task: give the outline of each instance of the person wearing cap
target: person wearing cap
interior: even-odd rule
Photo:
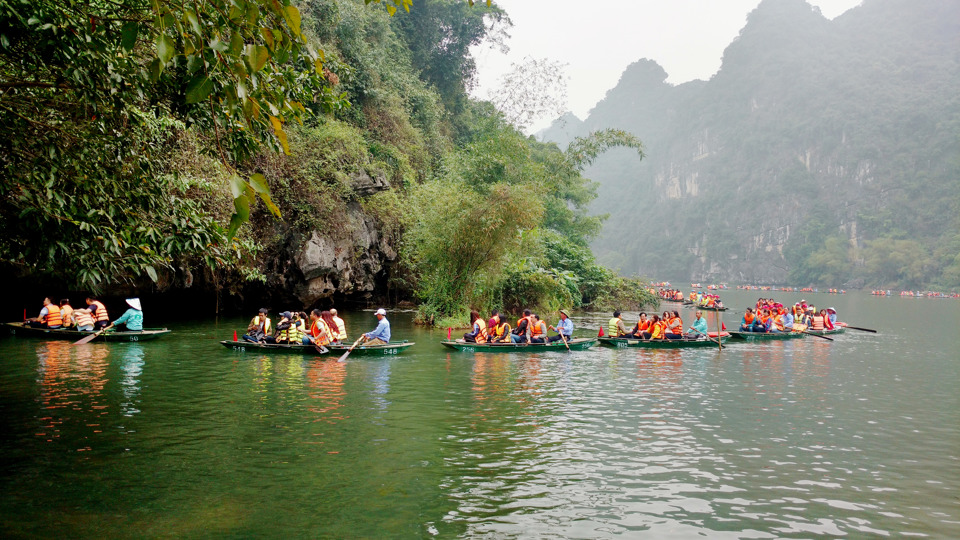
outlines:
[[[373,331],[363,334],[363,340],[371,345],[385,345],[389,343],[391,337],[390,324],[386,316],[386,312],[382,307],[375,312],[375,314],[379,321],[377,326]]]
[[[280,313],[280,319],[276,327],[276,334],[274,342],[278,343],[287,344],[292,342],[292,332],[293,327],[292,314],[289,310],[284,312]]]
[[[247,333],[242,336],[243,340],[256,343],[262,341],[266,341],[268,337],[272,340],[273,339],[270,335],[272,330],[271,322],[268,316],[268,310],[265,308],[261,308],[256,316],[251,321],[247,329]]]
[[[108,329],[118,325],[124,325],[126,331],[142,331],[143,327],[143,317],[141,304],[139,298],[130,298],[125,300],[129,307],[120,318],[110,323],[106,328]]]
[[[341,343],[347,340],[347,334],[345,328],[345,323],[343,319],[338,317],[338,313],[336,309],[332,308],[331,307],[330,312],[332,319],[335,324],[336,328],[332,328],[335,334],[334,339],[335,343]]]
[[[564,340],[568,342],[573,339],[572,335],[574,328],[573,322],[569,317],[566,311],[561,309],[559,310],[560,316],[560,321],[558,322],[556,327],[550,325],[549,329],[557,331],[557,335],[549,337],[547,341],[550,342],[554,342]]]

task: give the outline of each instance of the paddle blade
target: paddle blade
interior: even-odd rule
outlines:
[[[73,343],[75,344],[72,345],[80,345],[85,344],[91,341],[97,337],[102,333],[102,331],[100,332],[93,333]]]
[[[857,330],[874,333],[877,333],[877,330],[865,328],[850,326],[849,325],[845,327],[847,328]]]
[[[348,349],[338,360],[338,362],[343,362],[347,358],[350,353],[352,349]]]

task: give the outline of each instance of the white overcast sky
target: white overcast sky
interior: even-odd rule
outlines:
[[[668,74],[668,83],[677,84],[697,79],[707,80],[720,69],[723,52],[746,24],[746,18],[761,0],[493,0],[510,15],[513,24],[506,43],[510,49],[508,55],[486,45],[473,50],[478,66],[478,86],[473,93],[476,97],[487,98],[496,87],[502,75],[509,72],[512,63],[520,63],[526,58],[548,59],[566,64],[568,109],[582,119],[616,85],[625,67],[639,59],[648,58],[660,64]],[[824,16],[831,19],[860,4],[862,0],[807,0],[810,4],[819,8]],[[532,126],[534,131],[549,125],[551,118]]]

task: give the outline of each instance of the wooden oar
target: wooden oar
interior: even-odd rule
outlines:
[[[366,337],[362,334],[351,346],[338,360],[338,362],[343,362],[357,345]]]
[[[328,353],[330,349],[328,349],[322,345],[317,344],[314,338],[309,338],[311,342],[314,346],[318,353],[319,354],[323,355]]]
[[[693,330],[699,334],[704,336],[709,340],[715,343],[718,343],[719,346],[720,344],[722,349],[722,344],[720,343],[719,338],[715,340],[710,336],[709,335],[699,331],[694,328],[692,328]]]
[[[569,345],[564,335],[561,331],[560,335],[564,344],[565,344],[567,352],[568,351],[570,351]]]
[[[106,327],[101,330],[87,336],[73,343],[73,345],[80,345],[85,344],[91,341],[106,331],[110,327]]]
[[[801,333],[809,335],[823,339],[830,341],[834,341],[833,338],[829,338],[829,337],[805,331],[800,331]]]
[[[865,328],[850,326],[849,325],[844,328],[846,328],[863,331],[866,332],[877,333],[877,330]]]

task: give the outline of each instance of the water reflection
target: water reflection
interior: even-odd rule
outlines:
[[[68,433],[67,440],[77,444],[77,433],[81,433],[78,451],[87,451],[91,449],[89,445],[90,434],[102,433],[104,420],[109,413],[109,405],[103,393],[107,380],[109,348],[104,344],[92,344],[76,347],[69,341],[49,341],[41,344],[36,348],[37,362],[37,380],[39,391],[38,437],[51,443]]]
[[[125,416],[130,417],[140,412],[139,408],[140,396],[140,378],[143,372],[145,350],[138,343],[131,343],[124,348],[120,363],[121,374],[120,383],[124,400],[120,404],[121,413]]]

